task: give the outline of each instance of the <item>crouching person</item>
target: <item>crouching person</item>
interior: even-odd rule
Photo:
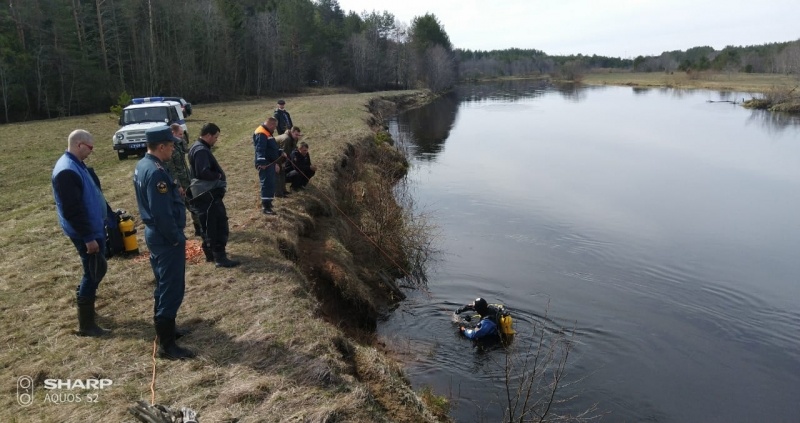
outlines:
[[[292,192],[297,191],[305,188],[309,181],[316,173],[316,166],[312,165],[309,150],[309,145],[305,142],[300,142],[298,148],[291,153],[290,167],[286,177],[287,182],[291,183]]]
[[[145,240],[150,252],[150,262],[156,281],[154,292],[154,324],[160,345],[159,356],[170,359],[187,359],[195,356],[194,352],[176,345],[176,316],[184,298],[185,284],[185,249],[186,239],[184,233],[186,222],[186,210],[178,185],[164,167],[164,161],[170,160],[175,147],[169,127],[164,126],[150,129],[146,132],[148,153],[137,164],[134,174],[134,185],[140,216],[145,225]]]

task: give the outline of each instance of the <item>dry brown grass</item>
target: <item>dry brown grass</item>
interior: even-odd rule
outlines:
[[[676,71],[670,74],[661,72],[643,73],[627,72],[587,73],[582,83],[590,85],[623,85],[639,87],[650,87],[697,88],[728,91],[736,91],[752,93],[764,93],[779,87],[789,87],[798,85],[796,77],[774,74],[721,73],[713,72],[696,72],[690,75],[683,72]]]
[[[187,127],[194,138],[204,122],[216,122],[223,130],[215,154],[228,175],[229,189],[226,199],[231,228],[230,255],[244,262],[239,268],[222,270],[204,262],[188,264],[186,297],[177,322],[194,330],[180,343],[199,352],[199,359],[183,362],[157,361],[156,403],[172,406],[189,406],[200,412],[201,421],[261,422],[266,421],[434,421],[416,394],[412,392],[399,369],[368,344],[349,338],[336,322],[324,318],[317,285],[300,270],[303,263],[328,262],[333,280],[350,282],[349,296],[360,298],[376,294],[359,292],[378,289],[356,281],[364,272],[347,244],[348,232],[327,198],[341,198],[340,163],[374,147],[366,103],[379,94],[336,94],[323,96],[307,95],[286,99],[294,121],[302,127],[319,171],[307,191],[276,202],[277,219],[260,215],[257,174],[252,165],[251,131],[273,110],[275,98],[220,104],[197,105]],[[133,421],[125,410],[137,400],[149,401],[152,364],[152,273],[147,261],[114,258],[99,289],[97,303],[100,324],[115,330],[106,340],[75,337],[76,313],[71,303],[81,268],[76,252],[58,228],[49,182],[50,170],[65,147],[67,134],[78,127],[91,131],[97,146],[88,163],[96,169],[110,204],[138,216],[131,180],[136,160],[119,161],[110,144],[117,122],[110,114],[6,125],[0,136],[0,203],[3,218],[0,227],[0,304],[4,317],[0,358],[0,422],[42,422]],[[109,378],[114,386],[98,393],[99,403],[44,403],[43,379]],[[21,407],[16,400],[16,380],[26,374],[37,380],[33,406]],[[147,249],[140,235],[140,249]]]

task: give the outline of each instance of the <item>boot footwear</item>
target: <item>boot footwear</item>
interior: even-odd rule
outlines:
[[[176,326],[175,331],[175,338],[176,340],[181,338],[191,333],[191,330],[187,328],[181,328]]]
[[[175,341],[176,337],[175,319],[155,319],[155,328],[159,341],[159,355],[160,357],[172,360],[180,360],[193,358],[197,355],[191,350],[178,346]]]
[[[110,333],[110,331],[98,326],[95,321],[95,300],[96,299],[78,296],[76,298],[79,327],[78,334],[80,336],[98,337]]]
[[[191,333],[191,330],[187,328],[181,328],[176,325],[175,334],[175,338],[176,340],[181,338],[182,337]],[[157,314],[157,307],[155,303],[154,302],[153,312],[154,320],[155,322],[155,317]]]
[[[215,266],[217,267],[230,268],[238,266],[240,263],[240,261],[228,259],[226,252],[214,252],[214,256]]]
[[[266,200],[262,201],[262,213],[266,215],[273,215],[277,214],[273,211],[272,205],[272,201],[270,200]]]
[[[203,246],[202,249],[204,253],[206,262],[212,262],[214,261],[214,257],[212,252],[210,248],[208,247]]]

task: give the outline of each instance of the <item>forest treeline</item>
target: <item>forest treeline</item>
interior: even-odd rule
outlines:
[[[450,40],[436,17],[431,14],[416,17],[410,24],[399,22],[390,12],[344,12],[336,0],[4,0],[5,6],[0,12],[0,88],[4,122],[108,111],[122,92],[137,96],[168,95],[181,96],[193,102],[216,101],[281,92],[295,92],[309,85],[348,86],[360,90],[372,90],[423,86],[439,91],[453,85],[456,73]]]
[[[684,51],[680,50],[665,52],[657,56],[639,56],[633,59],[626,59],[593,55],[550,56],[542,51],[533,49],[510,49],[490,51],[479,51],[456,49],[455,53],[458,63],[459,77],[463,79],[478,79],[505,76],[520,76],[540,74],[555,74],[570,79],[577,73],[600,69],[613,69],[630,70],[638,72],[668,72],[681,71],[688,72],[712,70],[726,72],[775,73],[800,75],[800,40],[744,47],[728,46],[720,51],[708,46],[694,47]]]
[[[389,11],[344,11],[336,0],[3,0],[4,7],[0,11],[0,116],[2,123],[108,111],[123,92],[135,96],[169,95],[183,97],[193,102],[218,101],[283,92],[297,92],[307,86],[345,86],[360,90],[402,89],[424,87],[437,91],[446,90],[459,80],[510,76],[555,75],[565,79],[576,79],[581,73],[599,68],[644,71],[675,71],[714,70],[800,74],[800,41],[753,46],[727,47],[719,52],[708,46],[628,59],[592,55],[552,56],[535,49],[510,49],[490,51],[455,50],[443,26],[434,14],[419,15],[409,23],[399,21]]]

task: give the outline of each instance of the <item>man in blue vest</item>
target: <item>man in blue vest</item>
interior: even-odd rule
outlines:
[[[154,292],[154,324],[160,345],[159,356],[170,359],[186,359],[196,356],[193,352],[177,345],[175,341],[178,336],[175,320],[184,297],[185,287],[185,249],[186,239],[184,232],[186,221],[186,209],[177,183],[164,167],[164,162],[170,159],[175,148],[170,129],[166,125],[146,130],[148,153],[136,165],[133,181],[140,215],[145,225],[145,240],[150,252],[150,263],[156,279],[156,286]]]
[[[99,179],[92,169],[86,166],[84,162],[92,152],[94,145],[93,137],[89,132],[79,129],[72,132],[68,137],[68,148],[55,165],[52,174],[51,181],[59,222],[66,236],[70,238],[80,257],[83,269],[83,276],[76,292],[79,325],[78,334],[82,336],[101,336],[109,332],[95,324],[95,301],[97,288],[107,271],[107,262],[105,256],[105,222],[109,208],[101,190]]]

